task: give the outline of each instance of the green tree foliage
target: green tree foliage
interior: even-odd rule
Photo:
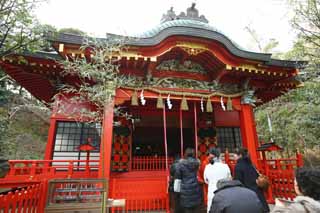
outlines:
[[[37,34],[37,30],[34,30],[37,25],[39,25],[32,13],[38,3],[43,1],[35,0],[0,0],[0,57],[11,53],[18,50],[23,50],[30,47],[29,45],[31,45],[39,40],[39,34]]]
[[[304,69],[300,70],[300,80],[304,82],[304,86],[288,93],[279,98],[256,109],[257,128],[261,139],[268,142],[271,138],[290,152],[294,151],[297,148],[308,153],[313,149],[320,150],[320,95],[320,73],[319,69],[320,65],[320,14],[319,12],[320,0],[291,0],[290,5],[294,11],[294,16],[291,22],[293,27],[297,32],[297,38],[292,49],[286,53],[279,55],[281,59],[294,60],[299,60],[308,61],[308,65]],[[269,131],[267,117],[268,113],[272,121],[272,132]],[[314,162],[316,160],[309,160]]]
[[[80,83],[71,85],[69,84],[61,85],[61,91],[54,97],[55,103],[60,105],[58,113],[61,113],[76,117],[80,120],[88,118],[93,122],[101,122],[103,115],[105,106],[112,103],[116,88],[128,85],[136,80],[133,78],[120,74],[119,69],[119,64],[116,55],[120,55],[126,48],[124,44],[125,41],[117,38],[99,39],[99,40],[88,38],[87,40],[81,48],[83,50],[90,50],[91,59],[83,58],[73,58],[62,62],[64,69],[64,74],[66,75],[79,76]],[[60,95],[71,94],[70,102],[74,104],[89,102],[94,106],[94,110],[90,110],[81,108],[73,108],[71,112],[70,109],[66,109],[61,105],[59,103]],[[114,108],[115,113],[122,114],[121,110]]]
[[[78,29],[74,28],[63,28],[58,31],[60,33],[64,33],[78,35],[85,36],[86,34],[86,33]]]
[[[274,48],[276,48],[279,44],[279,43],[276,39],[272,38],[268,40],[263,39],[256,31],[255,29],[254,29],[249,25],[245,27],[245,30],[250,34],[252,41],[253,45],[256,46],[259,51],[260,52],[264,53],[268,53],[272,52]]]
[[[306,60],[310,63],[305,71],[306,73],[305,75],[306,79],[318,78],[320,75],[319,66],[320,68],[320,11],[319,13],[320,1],[318,0],[291,0],[289,1],[294,13],[294,17],[291,21],[292,26],[298,34],[297,40],[295,42],[294,47],[291,51],[284,55],[286,59],[287,58],[291,58],[301,60]]]
[[[319,145],[320,134],[319,130],[320,126],[320,92],[320,84],[317,82],[306,82],[304,87],[298,89],[290,92],[275,100],[258,108],[255,113],[257,124],[257,129],[261,140],[270,141],[272,137],[273,140],[290,151],[294,151],[297,147],[301,150],[310,149]],[[272,124],[272,132],[269,131],[267,116],[268,115],[270,116]]]

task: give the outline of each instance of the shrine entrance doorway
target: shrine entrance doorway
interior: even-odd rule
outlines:
[[[132,157],[145,156],[152,156],[154,157],[165,156],[165,140],[164,135],[166,134],[167,147],[168,151],[168,157],[171,158],[182,155],[184,150],[189,147],[191,148],[195,148],[195,144],[194,139],[195,137],[193,125],[193,120],[192,113],[187,112],[183,112],[182,123],[183,123],[182,130],[180,124],[180,117],[179,110],[167,109],[166,116],[166,124],[164,124],[163,119],[163,109],[155,109],[151,110],[143,110],[140,112],[135,114],[135,118],[134,125],[132,132]]]

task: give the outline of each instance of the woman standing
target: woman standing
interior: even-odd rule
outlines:
[[[208,185],[208,190],[207,209],[207,213],[210,210],[215,191],[217,190],[217,182],[222,179],[231,179],[231,173],[229,168],[227,164],[221,162],[220,159],[220,152],[219,150],[215,148],[211,148],[209,151],[210,163],[205,167],[204,174],[204,180]]]
[[[257,185],[256,180],[257,179],[259,175],[256,170],[251,161],[249,157],[247,149],[243,148],[236,150],[235,157],[237,161],[237,163],[235,167],[235,175],[234,179],[238,180],[246,187],[256,192],[257,195],[263,206],[264,212],[269,212],[270,210],[262,191]]]
[[[200,213],[200,208],[202,201],[202,191],[200,185],[198,181],[197,175],[200,163],[198,159],[195,158],[195,151],[191,148],[187,148],[184,154],[184,159],[180,160],[176,169],[175,175],[174,186],[174,192],[180,192],[180,204],[183,209],[183,213]],[[180,185],[180,187],[177,186]]]

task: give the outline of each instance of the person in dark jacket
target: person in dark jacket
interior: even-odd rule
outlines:
[[[174,192],[174,180],[177,168],[180,158],[179,154],[178,156],[177,154],[173,163],[170,168],[170,177],[169,184],[170,202],[170,212],[175,213],[181,213],[182,211],[180,204],[180,193],[176,192]]]
[[[269,212],[270,210],[265,198],[263,192],[257,185],[256,180],[259,175],[257,172],[250,159],[247,149],[243,148],[236,150],[235,157],[237,161],[237,163],[235,167],[235,170],[234,179],[238,180],[246,187],[252,190],[256,193],[262,204],[264,211],[265,212]]]
[[[256,193],[253,191],[243,186],[243,184],[238,180],[222,179],[217,182],[217,190],[213,193],[216,193],[212,201],[211,207],[209,213],[262,213],[263,209],[262,205]]]
[[[195,153],[193,148],[187,148],[184,155],[184,159],[180,159],[176,172],[175,177],[175,181],[174,185],[180,182],[180,204],[183,209],[184,210],[180,212],[189,213],[196,213],[200,212],[200,207],[202,203],[202,192],[201,187],[198,181],[197,175],[200,163],[198,159],[195,158]],[[176,186],[173,187],[177,188]]]

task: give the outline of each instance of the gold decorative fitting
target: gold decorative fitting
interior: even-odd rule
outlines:
[[[186,42],[179,42],[175,45],[178,47],[179,47],[190,55],[197,55],[205,51],[209,51],[209,49],[204,45],[194,43]]]
[[[232,70],[232,66],[227,64],[226,66],[226,70]]]

